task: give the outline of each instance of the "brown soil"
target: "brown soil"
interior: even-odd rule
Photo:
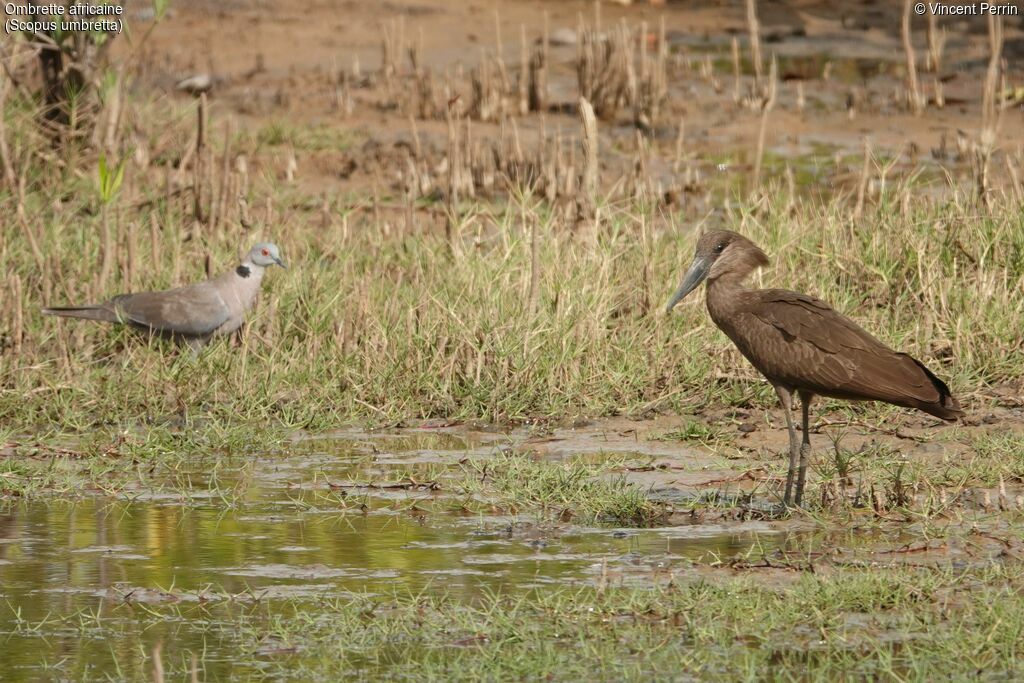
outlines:
[[[532,43],[541,33],[545,12],[552,32],[575,30],[579,15],[592,24],[595,6],[590,2],[549,1],[459,2],[444,0],[361,2],[181,0],[147,45],[143,84],[185,101],[190,96],[173,90],[178,80],[204,72],[220,79],[211,94],[213,121],[233,119],[241,129],[255,132],[272,122],[331,127],[352,134],[344,150],[334,143],[295,150],[298,188],[313,194],[365,191],[373,185],[386,189],[400,169],[394,145],[411,139],[409,116],[399,111],[375,75],[381,65],[383,27],[401,19],[406,45],[419,45],[420,61],[437,73],[467,71],[497,46],[496,24],[501,29],[504,60],[513,78],[518,69],[520,26]],[[904,89],[904,58],[900,38],[900,3],[827,3],[810,0],[759,2],[764,56],[778,54],[782,83],[769,130],[768,151],[794,160],[813,151],[835,158],[821,180],[824,190],[851,185],[860,163],[841,158],[861,155],[862,138],[869,136],[876,154],[901,152],[907,167],[937,158],[946,166],[963,169],[967,161],[955,141],[976,134],[980,126],[981,86],[989,52],[985,18],[939,19],[948,36],[940,73],[947,105],[915,117],[897,102]],[[718,59],[713,78],[702,77],[697,68],[671,75],[668,105],[653,138],[651,173],[667,176],[673,151],[676,125],[685,119],[687,157],[708,173],[743,176],[750,165],[760,118],[756,108],[734,101],[729,40],[737,35],[747,56],[745,8],[742,2],[648,4],[639,2],[600,4],[602,26],[646,22],[653,33],[664,16],[671,51],[697,63],[708,53]],[[544,125],[576,133],[574,45],[555,46],[549,78],[553,106]],[[608,184],[629,168],[634,136],[629,125],[602,123],[602,163]],[[1020,81],[1017,56],[1024,48],[1020,17],[1006,21],[1004,54],[1008,64],[1007,85]],[[337,111],[335,87],[340,74],[358,62],[367,79],[352,91],[352,113]],[[931,93],[936,75],[924,72],[925,20],[915,17],[913,28],[924,93]],[[427,146],[444,150],[445,122],[420,121],[417,126]],[[1022,139],[1024,124],[1017,104],[1005,115],[1001,135],[1004,140]],[[527,146],[536,138],[540,118],[531,114],[518,122]],[[282,175],[285,162],[279,149],[263,156],[272,173]],[[409,60],[403,58],[398,89],[411,88]],[[489,138],[499,134],[496,124],[479,124],[473,134]],[[798,83],[803,88],[808,106],[798,112],[796,102]],[[462,78],[463,100],[469,97],[467,78]]]
[[[631,465],[622,472],[629,481],[656,492],[663,498],[673,499],[673,492],[684,498],[718,492],[733,495],[755,492],[767,498],[779,495],[784,479],[789,436],[781,409],[715,409],[698,415],[661,416],[648,420],[616,418],[593,421],[571,428],[558,428],[546,435],[527,439],[524,445],[546,457],[593,454],[625,454],[649,461]],[[952,461],[969,456],[975,448],[971,445],[984,435],[1012,432],[1024,435],[1024,407],[1014,400],[1001,406],[997,404],[969,417],[954,427],[926,415],[900,411],[882,426],[825,412],[812,421],[812,469],[831,458],[836,446],[846,453],[870,449],[887,449],[911,461]],[[696,439],[681,442],[675,434],[692,423],[710,426],[717,436],[705,444]],[[999,497],[995,489],[976,488],[960,498],[969,507],[983,507]],[[1024,492],[1023,482],[1005,482],[1008,505],[1016,505],[1016,495]]]

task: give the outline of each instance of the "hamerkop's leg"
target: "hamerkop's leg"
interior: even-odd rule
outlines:
[[[795,498],[795,503],[798,507],[801,505],[808,463],[811,447],[809,436],[809,410],[810,404],[813,399],[813,393],[802,391],[799,394],[802,406],[802,441],[800,449],[799,472],[797,482]]]
[[[789,433],[790,447],[790,457],[783,503],[788,507],[792,500],[792,491],[798,464],[799,450],[795,428],[792,416],[792,392],[784,387],[773,385],[783,407]]]

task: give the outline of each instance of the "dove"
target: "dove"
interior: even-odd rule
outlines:
[[[118,295],[101,304],[42,308],[42,313],[46,315],[93,320],[118,324],[125,324],[149,334],[168,338],[187,345],[194,351],[198,351],[214,337],[230,334],[241,327],[247,313],[255,303],[266,268],[275,265],[287,268],[280,255],[278,247],[271,243],[260,243],[255,245],[235,269],[198,283],[168,290]]]

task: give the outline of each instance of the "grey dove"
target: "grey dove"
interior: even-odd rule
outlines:
[[[198,283],[168,290],[118,295],[103,303],[91,305],[43,308],[43,314],[100,321],[128,325],[148,333],[184,343],[194,350],[201,348],[213,337],[232,333],[242,326],[246,314],[255,303],[266,268],[275,265],[286,268],[277,246],[271,243],[258,243],[235,269]]]

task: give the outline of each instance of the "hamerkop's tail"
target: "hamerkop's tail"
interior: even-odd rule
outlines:
[[[958,400],[951,393],[947,385],[927,368],[923,363],[911,357],[915,364],[922,370],[938,392],[939,396],[938,400],[930,402],[919,401],[913,406],[922,411],[944,420],[955,421],[964,415]]]
[[[47,307],[42,309],[42,314],[64,317],[94,320],[108,322],[119,322],[118,318],[115,312],[104,306],[100,305],[89,305],[85,306]]]

